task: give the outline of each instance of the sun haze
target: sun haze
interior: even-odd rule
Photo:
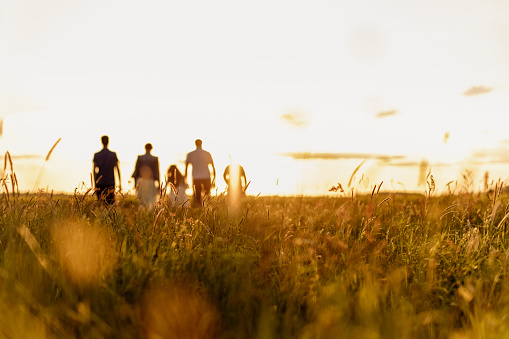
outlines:
[[[3,47],[0,56],[0,155],[9,150],[22,192],[38,188],[72,193],[81,183],[90,184],[92,154],[100,149],[100,135],[110,135],[110,148],[118,153],[125,191],[135,162],[146,142],[154,144],[153,154],[159,156],[162,174],[172,164],[177,164],[182,172],[186,153],[194,148],[193,141],[199,137],[215,159],[218,174],[230,163],[230,157],[243,166],[250,182],[248,194],[326,194],[331,186],[348,180],[360,162],[367,161],[355,175],[364,180],[367,189],[376,182],[402,182],[407,190],[422,190],[418,183],[421,160],[426,159],[439,188],[458,178],[466,167],[481,178],[486,171],[505,180],[509,170],[504,157],[508,138],[503,122],[509,107],[509,50],[506,43],[509,30],[509,4],[502,1],[431,0],[417,4],[398,0],[324,1],[265,1],[243,3],[229,0],[185,2],[115,0],[39,1],[0,1],[0,43]],[[61,137],[48,162],[44,156]],[[225,189],[225,183],[218,178],[217,190]],[[312,155],[302,159],[295,154]]]

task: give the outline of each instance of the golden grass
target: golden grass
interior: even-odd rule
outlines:
[[[60,222],[52,227],[51,232],[51,242],[57,263],[62,271],[71,282],[79,286],[86,286],[99,284],[111,274],[113,273],[117,258],[117,252],[112,245],[116,242],[115,237],[110,229],[102,228],[90,224],[85,220],[72,220]]]
[[[144,293],[140,303],[139,310],[144,337],[149,339],[168,338],[209,339],[218,338],[221,332],[220,315],[214,304],[210,302],[204,293],[199,290],[199,286],[190,282],[186,282],[166,281],[151,287]]]
[[[427,190],[421,194],[408,195],[383,193],[382,183],[373,186],[369,195],[346,194],[341,184],[330,190],[339,194],[335,197],[247,197],[233,210],[224,194],[207,199],[203,209],[190,209],[163,199],[151,210],[139,209],[134,196],[118,196],[114,206],[105,206],[90,195],[91,189],[84,185],[71,196],[38,194],[20,195],[3,180],[0,195],[0,338],[329,338],[503,338],[509,336],[509,281],[505,275],[509,266],[508,248],[509,200],[501,182],[490,184],[484,193],[473,193],[471,175],[466,171],[457,192],[438,196],[431,172],[426,178]],[[10,167],[15,182],[11,157],[5,154],[4,171]]]

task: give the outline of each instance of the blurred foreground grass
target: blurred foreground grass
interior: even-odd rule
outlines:
[[[508,221],[509,197],[496,189],[490,194],[461,193],[434,197],[431,191],[424,195],[373,194],[365,196],[309,197],[248,197],[237,210],[229,209],[224,195],[210,199],[204,209],[186,209],[163,202],[153,211],[139,209],[133,197],[120,197],[115,208],[104,207],[83,191],[70,196],[0,194],[0,338],[453,338],[509,338],[509,280]]]

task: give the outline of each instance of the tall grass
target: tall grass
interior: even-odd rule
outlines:
[[[224,195],[207,200],[204,209],[188,209],[163,199],[152,212],[139,207],[132,196],[119,197],[115,206],[105,206],[93,199],[87,186],[77,189],[72,197],[43,194],[15,195],[4,180],[0,194],[0,337],[9,338],[395,338],[509,338],[506,319],[509,314],[509,284],[507,278],[509,259],[507,230],[509,206],[509,197],[498,182],[486,193],[472,193],[467,186],[458,186],[457,191],[438,196],[432,188],[432,177],[428,177],[428,189],[424,195],[385,194],[381,184],[374,187],[371,194],[361,196],[338,190],[335,197],[246,197],[239,209],[230,209]]]

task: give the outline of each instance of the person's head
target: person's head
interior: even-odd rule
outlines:
[[[176,165],[171,165],[168,170],[167,172],[168,178],[173,184],[177,184],[177,180],[181,180],[179,179],[183,176],[182,175]]]
[[[195,144],[197,148],[201,148],[202,146],[202,140],[200,139],[196,139],[195,142]]]
[[[146,152],[150,152],[152,149],[153,148],[151,144],[149,143],[148,142],[145,146],[145,148]]]
[[[109,137],[106,135],[105,135],[101,137],[101,141],[104,147],[107,147],[109,142]]]

